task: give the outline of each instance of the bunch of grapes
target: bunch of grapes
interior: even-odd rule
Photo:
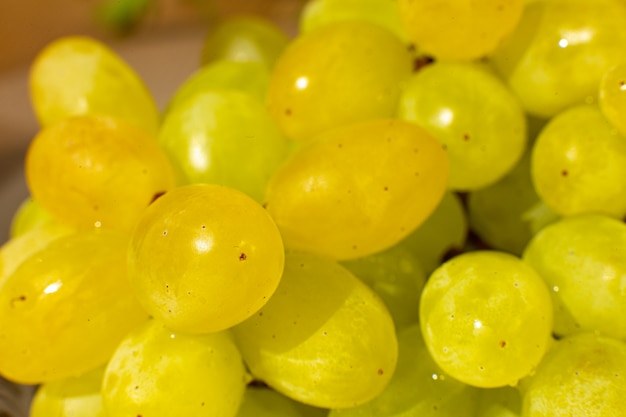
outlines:
[[[31,196],[15,215],[11,240],[0,249],[0,375],[17,383],[39,385],[30,417],[428,417],[626,417],[626,224],[626,37],[626,4],[621,0],[311,0],[302,12],[299,35],[292,40],[269,22],[247,17],[225,22],[210,33],[201,54],[202,67],[182,85],[161,113],[140,78],[111,49],[92,39],[71,36],[50,43],[33,63],[30,82],[33,107],[42,127],[28,149],[25,172]]]

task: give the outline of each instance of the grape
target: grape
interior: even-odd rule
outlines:
[[[271,22],[264,19],[252,16],[241,16],[222,22],[209,32],[204,42],[201,59],[203,65],[220,60],[227,60],[239,62],[257,62],[262,64],[270,71],[290,40],[278,27]]]
[[[113,116],[137,125],[151,134],[156,134],[159,121],[159,113],[153,98],[141,79],[124,61],[105,45],[96,40],[85,37],[72,36],[59,39],[51,43],[39,53],[31,68],[30,80],[31,100],[35,112],[42,126],[49,126],[71,116],[89,114],[104,114]]]
[[[312,31],[321,26],[340,21],[358,20],[370,22],[378,25],[393,33],[402,41],[406,41],[407,37],[406,32],[401,24],[398,5],[395,1],[381,0],[311,0],[306,5],[300,16],[300,33],[304,34]]]
[[[488,244],[493,248],[520,255],[533,235],[531,219],[537,219],[537,215],[533,211],[533,215],[529,214],[531,210],[535,209],[540,200],[534,189],[530,173],[530,155],[526,154],[513,170],[498,182],[488,187],[470,193],[468,197],[468,211],[471,228]]]
[[[235,90],[248,94],[261,101],[265,101],[269,82],[270,72],[263,64],[256,62],[243,62],[224,60],[218,60],[204,66],[197,71],[184,82],[178,89],[168,105],[167,113],[176,108],[183,105],[184,102],[199,92],[221,90]]]
[[[602,76],[610,67],[626,58],[626,50],[622,47],[626,40],[626,6],[622,0],[539,0],[526,5],[522,19],[516,31],[493,55],[492,62],[519,98],[524,109],[534,115],[546,118],[551,117],[571,106],[595,100]]]
[[[395,112],[402,85],[408,79],[411,69],[411,57],[404,44],[391,33],[371,22],[347,21],[326,25],[296,38],[285,51],[277,63],[270,80],[268,95],[269,110],[287,136],[303,143],[322,131],[343,125],[375,118],[391,117]]]
[[[30,413],[30,417],[105,417],[102,402],[102,397],[100,392],[104,370],[103,366],[80,376],[52,381],[42,385],[37,391],[32,403]]]
[[[603,113],[608,120],[619,130],[622,135],[626,135],[626,119],[624,115],[626,111],[626,62],[621,62],[608,70],[602,78],[599,91],[599,104]]]
[[[426,280],[425,273],[419,261],[405,245],[399,244],[384,251],[362,258],[341,262],[344,266],[379,295],[388,309],[393,319],[397,330],[419,322],[419,299]]]
[[[280,229],[286,246],[291,249],[314,253],[342,260],[363,257],[392,246],[412,231],[430,215],[443,196],[447,182],[447,158],[440,146],[427,132],[412,124],[396,120],[375,120],[328,131],[316,137],[314,142],[301,148],[278,170],[270,181],[267,194],[267,208]]]
[[[25,234],[34,229],[47,224],[55,222],[50,214],[38,203],[30,197],[24,200],[14,215],[11,224],[10,237],[15,238]]]
[[[226,329],[248,318],[263,306],[274,292],[281,278],[284,259],[284,251],[280,235],[273,221],[263,208],[240,191],[217,185],[197,184],[174,189],[158,199],[146,210],[132,235],[128,258],[129,276],[138,298],[148,312],[174,330],[195,333],[207,333]]]
[[[604,216],[590,214],[564,219],[547,227],[534,237],[524,252],[524,260],[537,270],[552,291],[555,309],[555,332],[560,335],[564,335],[581,330],[596,331],[618,339],[626,339],[626,322],[614,318],[626,316],[626,295],[623,289],[626,272],[626,259],[622,256],[626,249],[626,226],[623,222]]]
[[[233,329],[244,359],[254,377],[263,381],[276,390],[296,400],[321,408],[339,408],[352,407],[368,401],[377,396],[388,383],[395,369],[397,357],[397,341],[392,320],[383,303],[370,289],[337,263],[314,255],[291,253],[286,258],[284,275],[275,294],[259,312]]]
[[[259,202],[263,200],[267,183],[273,173],[286,156],[288,148],[288,141],[280,132],[261,102],[243,93],[235,91],[218,90],[198,92],[176,107],[172,108],[164,120],[159,133],[159,142],[169,156],[173,166],[177,170],[180,184],[199,183],[214,183],[232,187],[244,192]]]
[[[481,389],[478,395],[478,407],[476,417],[520,417],[521,413],[521,406],[522,400],[518,389],[511,387],[501,387],[503,388]]]
[[[340,410],[332,410],[329,417],[474,417],[474,412],[477,395],[476,389],[453,379],[448,376],[434,363],[425,346],[421,335],[419,326],[414,325],[398,333],[399,352],[397,369],[390,383],[382,393],[373,400],[358,407]]]
[[[249,386],[246,390],[242,404],[236,417],[322,417],[328,414],[327,410],[311,407],[295,401],[271,389],[254,387]]]
[[[174,186],[174,176],[166,156],[153,138],[142,131],[120,120],[108,117],[88,115],[69,118],[41,131],[30,145],[26,159],[26,176],[28,185],[34,199],[58,221],[73,227],[82,229],[105,228],[128,231],[132,228],[142,212],[155,197]]]
[[[581,105],[567,110],[551,120],[541,132],[534,146],[532,156],[532,176],[536,191],[549,207],[558,214],[568,216],[584,213],[602,213],[613,217],[620,218],[626,216],[626,138],[619,134],[606,120],[597,106]]]
[[[471,60],[491,53],[505,37],[513,31],[521,17],[524,0],[398,0],[402,22],[410,40],[427,53],[446,60]]]
[[[443,144],[450,158],[450,172],[449,187],[456,190],[472,190],[484,187],[493,183],[510,171],[523,154],[526,141],[525,117],[523,111],[515,98],[498,78],[481,65],[465,63],[443,63],[439,62],[425,67],[413,76],[401,96],[398,113],[401,119],[416,123],[428,131]]]
[[[623,342],[590,334],[580,334],[562,339],[546,356],[532,378],[525,384],[521,417],[558,417],[565,416],[588,417],[626,417],[626,408],[624,408],[624,393],[626,389],[626,346]]]
[[[151,416],[168,417],[193,416],[198,417],[235,417],[243,397],[247,378],[241,356],[229,332],[220,332],[204,335],[187,335],[172,331],[156,320],[151,320],[127,335],[115,352],[106,369],[102,389],[103,402],[107,417]]]
[[[104,364],[122,338],[129,330],[147,319],[147,315],[133,296],[126,274],[126,238],[104,230],[71,234],[57,239],[24,261],[3,284],[0,290],[0,357],[0,374],[15,382],[31,384],[44,382],[75,376]]]
[[[417,257],[424,267],[427,276],[439,266],[443,258],[449,251],[454,250],[460,251],[465,246],[468,230],[468,223],[463,205],[459,197],[455,194],[448,191],[432,214],[413,232],[404,239],[401,244],[407,247]]]
[[[476,251],[458,256],[445,263],[432,274],[422,294],[420,309],[420,322],[425,341],[431,355],[444,372],[461,381],[479,387],[490,388],[517,384],[518,380],[526,376],[538,365],[551,339],[552,321],[552,306],[549,292],[541,277],[525,263],[513,255],[492,251]]]

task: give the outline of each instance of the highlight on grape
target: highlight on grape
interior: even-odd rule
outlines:
[[[29,146],[24,171],[31,196],[14,215],[10,240],[0,248],[0,375],[14,383],[38,385],[30,417],[562,417],[626,417],[626,150],[626,4],[621,0],[310,0],[301,12],[299,33],[292,39],[269,21],[251,17],[233,18],[210,30],[199,56],[201,65],[176,92],[165,109],[159,109],[140,77],[110,47],[88,37],[72,36],[51,41],[33,62],[30,77],[31,104],[42,128]]]

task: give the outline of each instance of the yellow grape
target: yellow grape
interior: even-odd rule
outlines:
[[[127,239],[111,232],[94,231],[71,234],[57,239],[22,263],[4,283],[0,290],[0,374],[11,380],[22,383],[34,384],[78,375],[105,363],[125,334],[132,328],[147,319],[147,315],[134,297],[126,273],[126,251]]]
[[[151,203],[154,198],[174,186],[174,174],[165,154],[158,146],[156,139],[137,128],[118,119],[102,116],[87,115],[70,118],[42,130],[31,143],[26,159],[26,179],[33,198],[54,217],[63,223],[79,229],[104,228],[128,231],[132,228],[144,209]]]
[[[599,98],[599,104],[603,113],[606,117],[622,134],[626,136],[626,62],[622,62],[614,66],[605,73],[600,83]]]
[[[182,417],[235,417],[242,400],[247,380],[247,376],[241,356],[229,332],[220,332],[204,335],[187,335],[172,331],[157,320],[150,320],[127,335],[114,353],[106,368],[102,389],[104,409],[106,417]]]
[[[388,31],[372,23],[357,21],[345,21],[326,25],[298,37],[288,47],[277,63],[270,80],[268,95],[268,105],[271,113],[287,136],[298,141],[309,141],[312,136],[328,129],[368,119],[390,117],[394,115],[403,83],[408,79],[412,69],[411,57],[404,44]]]
[[[173,189],[157,200],[145,211],[132,236],[128,257],[130,279],[138,298],[148,312],[174,330],[192,333],[207,333],[226,329],[251,316],[269,300],[280,281],[284,259],[284,249],[278,229],[266,211],[256,202],[241,192],[227,187],[207,184],[196,184]]]
[[[374,120],[330,130],[316,137],[314,142],[302,147],[278,170],[270,181],[267,196],[267,208],[281,231],[286,247],[297,250],[320,254],[336,259],[351,259],[365,256],[391,247],[418,227],[433,211],[444,195],[447,183],[448,163],[446,154],[435,139],[416,125],[398,120]]]
[[[284,276],[275,294],[259,312],[233,329],[237,343],[253,376],[291,398],[314,406],[326,408],[345,408],[365,403],[380,394],[392,377],[397,362],[397,342],[393,322],[383,303],[369,288],[336,262],[308,254],[289,253],[286,259]]]
[[[410,41],[426,53],[445,60],[470,60],[487,55],[494,51],[501,41],[514,30],[521,17],[524,4],[524,0],[398,0],[402,20]]]
[[[12,218],[10,236],[12,238],[18,237],[30,231],[43,225],[51,223],[56,221],[52,217],[40,204],[29,197],[25,200],[22,203]]]
[[[123,119],[144,129],[151,134],[156,134],[159,121],[159,112],[151,94],[137,74],[113,51],[99,41],[85,37],[74,36],[59,39],[51,43],[39,53],[31,69],[30,80],[31,100],[36,114],[42,126],[48,126],[71,116],[89,114],[104,114]]]

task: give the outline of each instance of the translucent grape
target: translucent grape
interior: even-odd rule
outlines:
[[[598,215],[584,215],[564,219],[545,228],[532,239],[524,253],[524,260],[537,270],[551,290],[555,308],[554,314],[555,318],[554,329],[557,334],[564,335],[579,331],[595,331],[619,339],[626,339],[626,322],[617,317],[626,317],[626,294],[623,289],[626,278],[626,259],[622,256],[626,249],[626,225],[621,221]]]
[[[39,387],[33,399],[30,411],[30,417],[105,417],[102,402],[102,397],[100,392],[104,373],[104,367],[101,367],[80,376],[48,382]]]
[[[404,44],[388,31],[372,23],[355,21],[332,23],[296,38],[284,52],[273,71],[268,92],[268,103],[270,112],[288,137],[298,141],[308,141],[313,136],[328,129],[368,119],[390,117],[394,115],[403,83],[409,78],[412,65],[410,55]]]
[[[422,294],[420,310],[420,322],[426,344],[435,361],[446,373],[459,380],[478,387],[490,388],[516,384],[537,366],[545,352],[551,339],[552,321],[552,306],[549,292],[541,277],[531,268],[518,258],[508,254],[491,251],[476,251],[458,256],[445,263],[432,274]]]
[[[422,338],[419,326],[414,325],[398,333],[399,352],[397,369],[390,383],[384,391],[373,400],[358,407],[340,410],[332,410],[328,417],[474,417],[474,412],[477,395],[477,390],[446,375],[435,363],[430,356]]]
[[[610,67],[626,58],[626,51],[622,46],[626,41],[626,4],[621,0],[541,0],[527,3],[521,22],[513,35],[493,54],[492,61],[518,97],[525,110],[534,115],[547,118],[555,115],[568,107],[592,101],[596,98],[601,78]]]
[[[159,121],[159,113],[153,98],[141,79],[117,54],[99,41],[85,37],[63,37],[51,43],[39,53],[31,68],[30,80],[31,100],[35,112],[42,126],[48,126],[71,116],[89,114],[102,114],[114,116],[141,127],[151,134],[156,134]]]
[[[103,402],[107,417],[145,416],[174,417],[186,416],[203,417],[235,417],[243,397],[247,378],[241,356],[229,333],[225,332],[191,336],[171,331],[158,321],[151,320],[126,336],[113,355],[106,369],[102,388]]]
[[[289,38],[275,25],[269,21],[255,16],[240,16],[222,22],[210,31],[204,42],[201,59],[203,65],[219,60],[227,60],[241,62],[258,62],[264,65],[267,69],[271,69],[289,42]]]
[[[521,413],[521,405],[522,401],[520,392],[517,388],[509,387],[501,387],[503,388],[481,389],[478,394],[478,404],[476,417],[520,417]]]
[[[110,232],[96,231],[73,234],[57,239],[22,263],[4,283],[0,291],[0,358],[0,374],[11,380],[21,383],[34,384],[78,375],[105,363],[123,337],[129,330],[147,319],[147,315],[133,295],[126,274],[126,239]]]
[[[388,30],[396,35],[401,40],[406,41],[407,37],[405,30],[401,23],[398,5],[395,1],[379,0],[312,0],[307,3],[300,16],[300,33],[307,33],[321,26],[340,21],[358,20],[367,21],[378,25]]]
[[[26,159],[26,179],[33,198],[53,216],[63,223],[76,228],[87,229],[98,227],[127,231],[132,228],[143,210],[150,204],[155,197],[174,186],[174,175],[166,156],[153,138],[142,131],[120,120],[108,117],[91,115],[69,118],[41,131],[30,145]]]
[[[626,346],[623,342],[590,334],[580,334],[563,339],[547,354],[534,375],[525,385],[523,400],[522,417],[558,417],[565,416],[588,417],[626,417],[626,408],[624,408],[624,393],[626,389]]]
[[[262,64],[257,62],[243,62],[224,60],[218,60],[204,66],[187,79],[177,90],[175,94],[169,102],[167,112],[182,105],[185,101],[199,92],[221,90],[236,90],[251,95],[264,103],[266,97],[270,74],[269,70]]]
[[[50,214],[38,203],[30,197],[24,200],[12,218],[10,234],[10,238],[15,238],[27,233],[31,230],[46,224],[54,222],[54,220]]]
[[[404,245],[398,244],[382,252],[376,253],[363,258],[342,262],[342,265],[352,272],[355,276],[365,283],[379,295],[387,307],[394,321],[396,329],[403,328],[419,322],[419,299],[426,280],[426,276],[421,264],[415,255]]]
[[[493,183],[510,171],[522,155],[526,144],[526,123],[523,111],[516,99],[501,81],[484,66],[466,63],[446,63],[438,62],[422,69],[413,76],[401,96],[398,113],[401,119],[416,123],[428,131],[443,144],[450,158],[450,172],[449,187],[456,190],[471,190],[481,188]]]
[[[468,223],[463,205],[458,195],[448,191],[432,214],[427,218],[425,222],[403,240],[401,244],[415,254],[423,266],[427,276],[440,265],[444,256],[450,251],[459,251],[465,246],[468,230]]]
[[[533,149],[532,158],[532,176],[536,191],[549,207],[560,215],[567,216],[584,213],[601,213],[618,218],[626,216],[626,138],[619,134],[606,120],[597,106],[582,105],[567,110],[551,120],[540,134]]]
[[[623,116],[626,114],[626,62],[621,62],[608,70],[604,75],[600,83],[599,96],[599,104],[603,113],[608,120],[619,130],[622,135],[626,135],[626,117]]]
[[[293,400],[273,390],[265,388],[253,387],[249,386],[245,392],[244,398],[238,413],[236,417],[323,417],[328,414],[328,410],[311,407]]]
[[[235,337],[252,375],[278,391],[296,400],[315,406],[326,408],[352,407],[368,401],[377,396],[389,382],[396,366],[397,354],[397,341],[392,320],[385,306],[375,294],[348,271],[333,261],[306,254],[289,254],[286,258],[284,275],[275,294],[257,314],[234,328]]]
[[[410,123],[394,120],[376,120],[330,130],[320,135],[308,146],[301,147],[276,173],[270,181],[267,196],[267,208],[280,229],[286,246],[292,249],[316,253],[338,259],[351,259],[366,256],[394,245],[418,226],[431,214],[443,196],[447,182],[448,163],[445,153],[437,142],[427,132]]]
[[[244,192],[258,201],[262,202],[269,179],[286,156],[289,142],[280,132],[261,102],[250,96],[238,91],[217,90],[219,91],[200,91],[170,111],[164,120],[159,133],[159,142],[169,156],[173,166],[178,173],[179,184],[200,183],[213,183],[232,187]]]
[[[128,259],[130,280],[140,301],[151,315],[161,320],[169,327],[175,330],[194,333],[214,332],[228,328],[251,316],[267,302],[278,285],[283,270],[284,252],[281,238],[275,224],[263,208],[240,191],[217,185],[197,184],[177,188],[163,195],[149,207],[140,220],[132,236]]]
[[[514,30],[521,17],[524,4],[523,0],[398,0],[403,24],[410,40],[427,53],[441,59],[450,60],[471,60],[488,54],[495,50],[502,40]]]

